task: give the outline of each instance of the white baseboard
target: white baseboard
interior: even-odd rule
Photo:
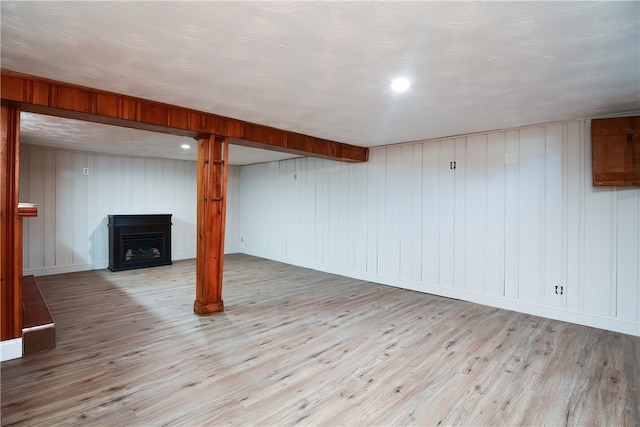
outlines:
[[[97,262],[99,263],[87,264],[83,264],[64,266],[59,266],[47,267],[31,269],[25,269],[23,275],[33,275],[37,277],[50,275],[70,273],[83,271],[105,269],[108,267],[108,262]]]
[[[194,252],[183,252],[181,253],[172,253],[172,261],[176,261],[188,259],[192,259],[196,258],[196,253]]]
[[[22,349],[23,351],[22,342],[22,338],[17,338],[9,340],[0,341],[0,360],[2,362],[22,357]]]
[[[325,272],[375,283],[451,298],[542,317],[636,336],[640,336],[640,322],[631,321],[570,310],[557,307],[552,307],[518,301],[502,297],[491,296],[443,286],[432,285],[400,279],[392,278],[335,267],[331,267],[318,263],[299,260],[284,256],[276,256],[272,254],[243,248],[242,253]]]
[[[33,275],[37,277],[50,275],[70,273],[84,271],[107,269],[108,265],[108,261],[103,261],[101,262],[63,266],[57,266],[38,268],[24,270],[24,275]],[[172,261],[175,261],[187,259],[192,259],[196,257],[195,252],[183,252],[185,253],[172,254]]]
[[[491,296],[443,286],[433,285],[382,276],[341,268],[327,266],[319,263],[304,261],[284,256],[276,256],[272,254],[239,247],[227,248],[226,253],[243,253],[329,273],[336,274],[357,279],[445,297],[453,298],[494,307],[543,317],[622,333],[636,336],[640,336],[640,323],[632,321],[574,311],[557,307],[552,307],[518,301],[502,297]],[[58,274],[107,268],[108,262],[100,263],[26,270],[23,274],[39,276]],[[181,253],[171,257],[174,260],[191,259],[195,258],[195,253]]]

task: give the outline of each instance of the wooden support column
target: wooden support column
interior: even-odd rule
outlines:
[[[197,238],[196,261],[196,299],[194,303],[194,310],[197,314],[204,315],[224,310],[222,291],[226,205],[226,195],[228,163],[228,137],[225,138],[207,134],[196,137],[198,142],[197,177]]]
[[[0,275],[1,294],[0,303],[1,340],[20,338],[22,334],[22,247],[21,220],[18,209],[19,189],[19,143],[20,109],[2,104],[0,122],[1,136],[0,159]]]

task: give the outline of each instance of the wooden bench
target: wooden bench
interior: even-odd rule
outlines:
[[[34,276],[25,276],[23,279],[23,352],[24,356],[38,352],[55,348],[56,344],[55,323]]]

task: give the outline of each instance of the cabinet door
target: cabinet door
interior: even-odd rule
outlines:
[[[450,139],[423,145],[423,251],[422,278],[425,283],[434,284],[502,296],[504,292],[504,249],[505,227],[504,223],[505,209],[504,184],[504,136],[489,138],[486,134],[471,137]]]
[[[592,162],[593,186],[640,186],[640,116],[606,119],[592,119]]]
[[[426,143],[423,146],[422,156],[423,174],[422,179],[423,203],[422,210],[423,214],[422,231],[422,282],[429,284],[436,284],[442,286],[454,286],[455,268],[455,226],[455,212],[454,208],[455,198],[455,193],[454,189],[455,179],[453,171],[450,167],[450,162],[454,161],[455,151],[455,139],[449,139],[442,141]]]

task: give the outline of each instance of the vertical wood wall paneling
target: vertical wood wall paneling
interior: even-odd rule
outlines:
[[[266,250],[269,243],[244,246],[248,252],[343,274],[352,270],[353,276],[416,289],[442,290],[442,294],[543,315],[565,313],[560,318],[583,323],[632,330],[640,307],[638,278],[640,194],[637,189],[615,190],[591,187],[588,157],[588,121],[582,120],[371,149],[369,163],[336,168],[335,163],[316,159],[288,160],[280,170],[291,171],[291,164],[302,179],[299,196],[285,184],[272,187],[285,202],[288,219],[295,212],[301,212],[304,233],[290,233],[296,222],[286,220],[287,253]],[[258,191],[269,176],[263,165],[241,167],[241,230],[252,242],[274,224],[259,220],[260,213],[268,211],[269,199],[261,198]],[[304,250],[296,252],[289,249],[296,234]],[[564,286],[564,295],[555,295],[555,283]],[[458,163],[455,171],[448,168],[451,161]]]
[[[325,160],[319,160],[315,163],[317,168],[316,183],[316,217],[315,221],[316,229],[316,262],[323,264],[328,264],[331,255],[329,253],[329,231],[331,209],[330,200],[330,175],[332,171],[328,169]]]
[[[73,173],[73,153],[68,151],[58,151],[55,157],[56,162],[55,167],[56,174],[55,213],[54,213],[56,236],[55,243],[55,265],[64,266],[72,265],[73,261],[73,243],[74,223],[73,210],[69,211],[69,206],[73,206],[73,201],[75,177]]]
[[[321,236],[318,229],[318,215],[317,211],[318,201],[317,187],[316,186],[318,179],[318,172],[320,160],[313,158],[308,158],[304,184],[306,201],[305,207],[306,217],[305,225],[306,231],[305,235],[306,239],[305,243],[307,256],[306,259],[316,262],[321,258]]]
[[[612,211],[613,190],[609,187],[605,188],[592,186],[591,169],[591,156],[585,156],[586,160],[585,172],[583,176],[585,192],[584,209],[585,220],[584,227],[584,310],[588,313],[605,316],[611,315],[611,289],[612,267],[612,251],[615,251],[614,242],[615,218]],[[591,151],[590,142],[587,147],[587,152]],[[590,135],[586,139],[590,141]]]
[[[439,257],[440,262],[439,267],[439,284],[450,287],[455,287],[455,264],[456,260],[455,245],[456,241],[455,216],[456,193],[455,189],[456,179],[456,170],[450,169],[450,162],[455,161],[455,142],[452,138],[440,142],[440,153],[438,189],[437,192],[439,212],[438,213],[439,235],[438,239],[440,252]]]
[[[349,238],[349,261],[348,268],[357,271],[366,271],[367,267],[367,174],[366,164],[348,164],[349,172],[349,205],[348,209],[349,215]]]
[[[72,243],[73,253],[72,265],[85,265],[89,263],[88,253],[89,249],[86,235],[88,226],[87,205],[86,204],[75,205],[72,213],[73,217],[72,229],[73,237]],[[84,175],[84,168],[87,167],[87,156],[85,153],[71,152],[73,159],[72,173],[73,179],[73,187],[72,202],[75,203],[80,200],[88,193],[88,181],[89,175]]]
[[[385,169],[385,181],[381,189],[384,196],[384,204],[381,205],[382,217],[380,229],[382,237],[379,247],[378,271],[380,275],[388,277],[398,277],[400,270],[400,221],[399,210],[400,199],[399,195],[400,189],[400,146],[391,146],[386,148],[385,152],[386,156]]]
[[[240,182],[241,190],[244,195],[240,201],[240,213],[242,226],[240,231],[241,237],[241,247],[257,249],[256,244],[258,237],[258,226],[256,223],[257,218],[255,218],[256,213],[255,208],[261,204],[255,202],[255,198],[258,197],[257,191],[257,187],[260,182],[264,182],[264,179],[258,179],[258,169],[260,166],[264,167],[264,165],[252,165],[243,167],[240,172],[241,180]]]
[[[85,153],[37,146],[25,145],[21,157],[25,179],[21,184],[21,192],[29,196],[31,202],[38,204],[39,214],[25,223],[24,246],[24,268],[27,273],[39,275],[102,268],[106,268],[108,261],[108,241],[107,214],[173,213],[172,254],[174,259],[194,258],[195,254],[195,197],[196,163],[185,161],[136,158]],[[89,169],[89,175],[82,174],[85,167]]]
[[[489,134],[487,140],[487,154],[485,194],[486,218],[485,232],[486,238],[485,254],[486,270],[486,278],[482,292],[489,295],[499,297],[504,295],[504,268],[505,252],[504,248],[505,230],[505,206],[504,202],[505,182],[505,166],[504,162],[505,144],[505,132]]]
[[[245,205],[247,197],[247,194],[251,193],[253,188],[252,183],[248,176],[253,170],[249,165],[239,168],[239,187],[244,195],[239,197],[238,204],[239,223],[238,228],[239,240],[239,249],[241,253],[248,247],[247,242],[250,234],[254,234],[251,225],[251,217],[250,217],[252,206]]]
[[[284,252],[283,256],[298,256],[300,255],[304,240],[300,237],[302,216],[300,209],[302,205],[301,200],[302,190],[300,177],[298,173],[299,167],[295,160],[290,162],[281,162],[280,167],[284,182],[287,188],[287,193],[284,199],[286,215],[286,222],[284,226],[286,237]]]
[[[584,202],[585,184],[584,177],[586,173],[585,168],[585,163],[586,148],[583,139],[582,127],[580,123],[575,122],[567,124],[567,147],[566,166],[567,184],[566,205],[567,225],[566,306],[569,310],[583,311],[584,285]]]
[[[380,226],[379,219],[380,214],[379,209],[383,199],[380,198],[378,189],[384,177],[384,150],[382,149],[370,150],[369,164],[367,178],[368,185],[367,192],[367,265],[366,272],[370,274],[378,274],[378,239]]]
[[[487,207],[486,203],[487,183],[487,156],[488,150],[487,135],[475,135],[467,138],[466,145],[466,161],[464,165],[464,200],[465,206],[459,208],[465,213],[462,228],[464,235],[464,263],[461,267],[465,273],[464,288],[470,291],[480,293],[486,288],[487,262]]]
[[[130,173],[131,195],[131,206],[132,212],[144,212],[145,201],[146,199],[144,194],[148,192],[143,183],[146,183],[145,178],[145,158],[130,158],[130,166],[131,164]]]
[[[128,206],[130,206],[131,194],[131,189],[132,183],[129,174],[130,169],[129,162],[130,158],[122,157],[112,157],[111,160],[110,194],[111,204],[114,214],[118,214],[123,213]],[[89,176],[96,171],[89,170]],[[119,195],[119,197],[114,196]]]
[[[518,160],[519,132],[515,131],[510,131],[505,133],[505,151],[504,155],[505,167],[505,214],[504,218],[505,230],[505,267],[504,290],[503,295],[507,298],[516,300],[518,297],[519,281],[518,260],[519,256],[518,251],[518,217],[517,213],[518,199],[518,179],[519,175],[518,170],[519,165]]]
[[[306,171],[303,175],[303,206],[304,248],[305,260],[317,260],[316,219],[316,174],[318,159],[307,158],[305,162]]]
[[[42,183],[41,191],[43,192],[43,204],[44,210],[42,211],[43,221],[43,235],[41,240],[34,244],[43,244],[43,249],[44,267],[55,267],[57,258],[56,249],[56,241],[58,236],[58,232],[55,228],[56,220],[56,193],[57,173],[55,168],[57,155],[57,150],[51,149],[47,149],[48,153],[43,157],[43,174],[41,175]]]
[[[624,187],[617,188],[618,198],[617,197],[618,206],[617,253],[616,266],[617,270],[616,285],[616,309],[615,317],[640,323],[640,220],[640,189]]]
[[[272,227],[271,219],[269,216],[269,176],[267,173],[268,164],[263,164],[260,169],[261,177],[261,182],[256,190],[255,199],[256,202],[260,202],[260,210],[254,211],[254,215],[261,211],[263,218],[258,217],[255,221],[264,220],[264,227],[260,227],[259,223],[255,224],[258,229],[258,233],[256,233],[257,241],[255,242],[261,250],[267,250],[267,233],[270,231],[268,227]]]
[[[561,146],[561,175],[562,177],[560,186],[561,188],[561,209],[562,215],[561,219],[562,241],[561,255],[562,261],[560,272],[560,285],[564,286],[564,293],[561,297],[561,307],[566,309],[568,300],[567,295],[571,290],[568,285],[569,267],[570,264],[569,259],[569,207],[569,156],[570,150],[569,129],[570,127],[568,123],[562,123]]]
[[[270,162],[267,167],[269,188],[268,192],[269,198],[269,203],[268,218],[271,225],[267,239],[268,245],[268,250],[279,255],[284,255],[287,236],[286,229],[286,198],[288,184],[285,177],[280,170],[280,162]]]
[[[173,243],[176,242],[176,247],[179,240],[183,238],[181,230],[182,226],[174,216],[178,217],[179,212],[172,208],[177,205],[177,193],[182,190],[177,187],[177,180],[173,178],[177,176],[182,172],[178,167],[180,163],[167,159],[158,159],[159,174],[158,178],[161,186],[165,192],[164,197],[158,197],[156,211],[167,214],[172,214],[171,223],[172,221],[172,258],[175,259],[173,247]],[[175,232],[180,232],[180,236],[173,237]]]
[[[544,262],[541,256],[543,248],[544,224],[543,190],[544,186],[544,142],[540,128],[535,127],[520,130],[518,168],[518,204],[517,208],[518,222],[518,262],[519,274],[518,299],[530,303],[541,303],[541,285],[544,266]]]
[[[442,241],[440,218],[440,181],[442,173],[451,174],[442,166],[446,163],[448,169],[448,161],[441,158],[441,141],[421,143],[422,154],[421,159],[421,207],[421,257],[420,261],[421,269],[421,282],[431,285],[442,284],[440,273],[440,265]]]
[[[100,254],[100,258],[108,261],[108,237],[107,216],[110,212],[112,203],[118,196],[112,189],[110,183],[110,178],[113,173],[111,169],[112,162],[110,156],[94,155],[94,166],[95,172],[93,181],[95,186],[90,196],[94,200],[91,202],[94,207],[94,216],[92,222],[92,226],[89,231],[91,240],[96,254]],[[133,213],[144,213],[145,195],[145,163],[144,159],[136,159],[139,169],[136,169],[136,161],[132,173],[132,178],[131,185],[139,188],[136,188],[138,196],[134,202],[140,208]]]
[[[240,170],[240,166],[229,165],[228,174],[227,203],[226,207],[227,211],[225,234],[225,254],[238,252],[241,243],[240,239],[239,228],[240,217],[239,204]],[[181,206],[181,217],[188,217],[188,206]],[[175,167],[180,168],[180,172],[184,175],[184,169],[182,164],[176,164]],[[184,236],[181,236],[182,239],[187,239],[191,231],[185,230]],[[176,190],[173,205],[178,203]],[[186,242],[181,242],[183,248]],[[195,234],[195,228],[192,233]]]
[[[422,275],[421,261],[422,257],[422,225],[423,219],[421,214],[422,208],[422,143],[401,145],[401,184],[400,192],[402,202],[400,208],[401,246],[400,251],[400,278],[415,282],[420,282]],[[402,166],[409,165],[409,167]]]
[[[423,178],[422,174],[423,168],[423,143],[413,144],[412,161],[411,169],[412,173],[412,227],[413,232],[412,240],[415,253],[413,255],[410,268],[411,280],[418,282],[422,281],[422,267],[421,263],[423,258],[423,224],[422,207],[424,203],[423,196],[424,195],[422,186],[423,182]]]
[[[286,211],[286,220],[285,229],[286,235],[285,256],[290,257],[300,255],[300,248],[302,240],[299,238],[300,228],[301,214],[299,210],[300,206],[300,182],[297,177],[297,165],[295,161],[281,163],[284,170],[285,179],[288,183],[289,189],[289,197],[285,197]]]
[[[338,268],[348,268],[349,252],[348,253],[349,231],[349,203],[348,201],[350,196],[349,189],[349,174],[350,170],[346,163],[331,161],[340,165],[339,180],[339,227],[335,230],[338,234],[337,238],[339,251]]]
[[[563,280],[563,265],[566,265],[566,255],[563,249],[564,245],[563,216],[562,189],[563,177],[562,158],[563,136],[563,123],[546,126],[544,169],[545,174],[544,183],[545,187],[544,192],[544,219],[544,243],[543,252],[545,269],[541,284],[543,288],[543,301],[545,305],[563,307],[564,303],[564,294],[556,294],[555,286],[560,285],[566,289],[566,285]]]
[[[460,137],[455,139],[454,148],[455,152],[454,159],[456,165],[453,172],[454,178],[454,231],[453,235],[454,241],[454,287],[460,289],[464,289],[466,285],[466,278],[467,272],[465,268],[467,260],[466,253],[467,243],[465,225],[465,218],[472,213],[467,213],[466,194],[467,154],[467,137]],[[468,208],[474,209],[473,205]]]
[[[331,211],[330,196],[330,181],[332,170],[325,160],[320,159],[315,163],[317,170],[316,179],[315,183],[316,187],[316,203],[316,217],[315,221],[316,229],[316,261],[322,264],[328,264],[331,257],[329,246],[330,224],[331,220],[330,215]]]
[[[329,163],[324,160],[318,160],[317,165],[318,171],[316,185],[316,237],[318,240],[318,262],[329,265],[334,259],[334,254],[331,253],[331,238],[332,230],[330,229],[332,221],[331,214],[333,208],[337,208],[337,202],[331,203],[331,177],[335,172]]]
[[[413,202],[414,198],[412,176],[415,170],[410,167],[401,167],[412,163],[413,144],[404,144],[398,147],[400,148],[399,159],[400,164],[399,173],[399,204],[398,208],[399,222],[399,258],[398,262],[399,266],[399,272],[398,277],[407,280],[411,280],[411,265],[414,264],[413,257],[419,249],[412,240],[412,236],[416,234],[412,218],[416,213],[413,209]]]
[[[611,240],[611,249],[609,255],[610,266],[609,271],[610,275],[609,284],[609,316],[615,316],[617,311],[617,288],[616,284],[617,280],[617,268],[618,246],[618,191],[616,187],[610,188],[610,202],[611,228],[610,232]]]
[[[262,250],[268,250],[268,237],[269,229],[273,226],[269,214],[270,205],[269,207],[269,185],[270,174],[267,173],[269,164],[265,164],[262,176],[263,184],[258,192],[264,218],[262,219],[265,227],[259,227],[258,242]]]
[[[590,145],[586,138],[590,138],[590,133],[586,124],[579,128],[580,141],[583,141],[585,146],[580,153],[581,161],[581,188],[582,192],[580,202],[581,228],[580,232],[581,240],[581,265],[579,291],[579,301],[580,311],[586,312],[585,307],[587,295],[586,287],[589,285],[585,279],[587,274],[586,265],[587,253],[586,249],[587,233],[587,200],[588,192],[592,190],[586,178],[591,175],[589,170],[590,162]]]
[[[157,166],[156,164],[157,160],[149,158],[142,158],[142,169],[143,173],[141,179],[138,183],[143,190],[154,184],[156,182],[157,176],[155,172]],[[142,198],[143,206],[146,207],[148,206],[152,211],[156,211],[156,201],[153,194],[147,191],[142,191]]]
[[[326,240],[324,247],[325,254],[324,259],[324,263],[334,266],[340,266],[344,254],[342,253],[346,248],[340,246],[341,240],[340,236],[341,226],[341,216],[343,213],[341,207],[341,193],[342,187],[340,172],[330,172],[328,175],[328,213],[325,231]]]

